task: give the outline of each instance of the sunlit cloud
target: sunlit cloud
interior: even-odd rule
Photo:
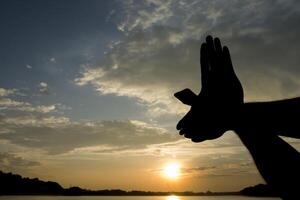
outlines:
[[[171,134],[166,130],[142,123],[132,122],[127,120],[121,121],[107,121],[71,122],[68,118],[64,117],[44,116],[29,115],[25,116],[12,117],[2,116],[0,119],[1,129],[6,129],[0,136],[0,138],[8,140],[12,143],[24,146],[44,149],[53,154],[65,153],[77,149],[76,151],[91,151],[95,153],[108,152],[127,150],[144,149],[147,145],[177,140],[179,139],[175,134]]]
[[[299,15],[291,15],[296,12],[297,2],[279,2],[275,4],[268,1],[264,2],[248,1],[241,3],[230,1],[225,4],[212,1],[154,1],[122,1],[123,9],[121,13],[124,16],[117,27],[126,35],[123,40],[113,43],[103,59],[98,66],[84,66],[81,75],[74,80],[77,85],[91,84],[95,90],[103,95],[112,94],[119,96],[126,96],[134,98],[139,102],[143,102],[148,109],[149,116],[156,118],[162,116],[176,116],[185,112],[185,108],[175,101],[172,95],[175,91],[188,87],[198,91],[200,87],[199,52],[199,47],[205,36],[209,33],[220,36],[224,43],[231,48],[233,60],[237,72],[240,77],[245,89],[246,100],[271,100],[296,95],[297,90],[293,89],[300,87],[299,74],[296,65],[298,59],[292,52],[298,48],[297,43],[299,30],[295,27]],[[286,31],[290,25],[294,31],[288,33],[289,43],[293,44],[291,48],[281,41],[287,33],[282,30],[282,25]],[[291,52],[289,56],[285,51],[286,57],[280,56],[279,60],[277,49],[284,49]],[[277,13],[286,13],[285,18],[273,20]],[[261,23],[256,23],[262,18],[266,20]]]
[[[9,98],[1,98],[0,101],[0,106],[3,107],[13,107],[24,106],[28,106],[31,105],[27,102],[22,102],[13,100]]]
[[[49,93],[49,88],[48,84],[44,82],[40,82],[38,86],[39,90],[39,93],[44,95],[48,95]]]
[[[22,126],[26,127],[30,126],[39,127],[58,127],[60,126],[69,124],[70,120],[68,118],[64,117],[56,117],[52,116],[48,117],[44,117],[32,115],[26,115],[28,116],[9,117],[3,117],[1,120],[2,124],[6,124],[9,126],[14,125],[18,127]]]
[[[0,88],[0,97],[4,97],[15,94],[18,90],[16,89],[10,89]]]
[[[19,169],[30,168],[28,167],[38,166],[39,164],[39,162],[34,161],[30,161],[22,158],[22,157],[17,156],[11,153],[8,153],[0,152],[0,161],[1,169],[3,170],[7,170],[11,171],[12,169],[14,170]]]
[[[63,104],[59,103],[48,105],[34,105],[31,103],[25,101],[17,100],[17,98],[21,96],[22,97],[26,96],[28,95],[24,93],[17,89],[10,89],[0,88],[0,106],[1,110],[6,111],[20,111],[24,113],[48,113],[52,112],[52,113],[56,112],[70,109],[71,108]],[[39,83],[40,88],[40,92],[44,93],[48,93],[48,84],[43,82]]]

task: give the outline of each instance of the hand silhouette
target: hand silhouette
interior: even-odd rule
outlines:
[[[210,139],[214,139],[220,137],[223,133],[232,128],[233,119],[237,114],[243,102],[243,90],[241,84],[236,75],[233,68],[229,51],[225,45],[222,49],[221,41],[217,38],[213,39],[211,36],[207,36],[206,43],[202,43],[200,56],[202,88],[199,95],[194,94],[190,89],[185,89],[174,94],[176,98],[177,98],[185,104],[190,105],[191,107],[190,111],[181,119],[177,125],[177,129],[180,130],[180,134],[185,136],[186,138],[190,138],[195,142],[199,142]]]
[[[299,129],[300,97],[296,98],[270,102],[263,102],[243,103],[243,90],[240,82],[234,72],[228,48],[222,47],[219,39],[208,36],[205,43],[201,46],[201,69],[202,89],[198,96],[188,89],[173,94],[183,103],[191,106],[190,110],[178,123],[177,128],[185,137],[190,138],[195,142],[200,142],[205,140],[219,138],[226,130],[234,130],[240,138],[249,151],[260,173],[267,183],[278,195],[284,199],[299,199],[299,192],[300,166],[300,153],[277,135],[283,135],[298,138],[300,138]]]

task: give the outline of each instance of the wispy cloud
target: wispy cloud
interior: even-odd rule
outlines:
[[[47,83],[45,82],[41,82],[38,84],[39,92],[40,94],[44,95],[48,95],[49,93],[49,87]]]
[[[28,64],[26,66],[27,69],[32,69],[32,66]]]
[[[9,127],[14,127],[12,126],[21,127],[58,127],[66,125],[68,125],[70,121],[69,119],[65,117],[43,116],[28,115],[26,116],[10,117],[4,116],[6,117],[2,117],[1,122]]]
[[[6,170],[10,171],[20,169],[25,170],[23,169],[33,167],[35,166],[39,166],[37,165],[41,164],[35,161],[31,161],[15,155],[13,153],[1,152],[0,153],[0,162],[1,170]]]
[[[0,88],[0,97],[6,97],[14,94],[19,90],[15,89],[10,89]]]
[[[3,110],[10,110],[28,112],[46,113],[58,111],[57,110],[58,107],[61,111],[68,108],[64,105],[60,103],[49,105],[32,105],[31,103],[24,101],[16,100],[15,98],[19,96],[25,96],[27,95],[22,93],[17,89],[10,89],[0,88],[0,108]],[[42,93],[48,92],[48,86],[46,83],[42,82],[38,85],[40,85],[40,92],[44,92]]]
[[[0,101],[0,106],[3,107],[9,107],[20,108],[22,106],[29,106],[30,104],[26,102],[22,102],[13,100],[9,98],[1,98]]]
[[[230,46],[235,67],[245,89],[246,100],[267,100],[296,95],[300,85],[299,78],[300,74],[298,68],[299,60],[295,53],[300,47],[298,22],[300,18],[297,1],[279,1],[275,3],[271,1],[246,1],[242,2],[232,1],[224,3],[217,1],[184,1],[174,0],[162,1],[148,0],[146,1],[122,1],[123,8],[121,12],[122,18],[118,26],[124,33],[125,37],[120,41],[111,43],[109,50],[98,66],[84,66],[81,75],[74,80],[77,85],[91,84],[97,91],[104,95],[111,94],[131,97],[145,104],[151,117],[175,116],[186,111],[172,96],[175,91],[188,87],[199,91],[200,86],[199,54],[199,47],[205,36],[209,33],[219,36],[225,44]]]
[[[48,60],[51,61],[49,62],[56,63],[56,58],[55,57],[52,57]]]
[[[87,122],[71,122],[67,117],[39,116],[29,115],[31,116],[25,116],[13,117],[3,116],[0,118],[1,128],[6,130],[0,136],[1,139],[6,139],[13,143],[18,145],[43,149],[55,154],[68,152],[77,148],[86,147],[106,145],[113,148],[126,147],[126,149],[144,149],[147,145],[170,141],[179,140],[176,135],[168,133],[168,131],[142,123],[127,121],[109,121]],[[96,148],[95,151],[100,151],[101,149]]]

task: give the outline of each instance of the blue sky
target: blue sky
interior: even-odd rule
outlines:
[[[134,105],[133,101],[127,98],[116,98],[112,95],[102,96],[101,97],[90,88],[81,89],[74,86],[73,81],[78,75],[82,65],[93,65],[101,59],[111,42],[122,37],[114,22],[110,18],[112,11],[117,10],[116,3],[109,1],[100,2],[98,1],[78,1],[70,3],[70,1],[53,1],[49,2],[41,1],[7,1],[1,3],[1,45],[1,72],[4,76],[1,77],[1,86],[8,88],[20,88],[32,96],[23,97],[24,100],[37,104],[42,104],[61,103],[73,109],[65,111],[67,116],[75,120],[86,119],[119,119],[136,116],[141,114],[136,110],[140,107]],[[49,95],[43,96],[35,96],[31,94],[37,93],[39,82],[44,82],[48,84],[49,90]]]
[[[246,101],[264,101],[299,96],[300,81],[300,61],[298,53],[300,49],[300,6],[299,1],[280,0],[276,1],[231,1],[207,0],[112,0],[102,1],[40,0],[32,1],[2,0],[0,7],[0,170],[16,172],[28,176],[57,181],[65,186],[74,185],[95,189],[108,188],[159,190],[230,191],[263,181],[257,172],[250,156],[234,133],[229,132],[217,140],[196,144],[179,136],[175,129],[176,124],[189,108],[184,106],[173,97],[173,93],[184,88],[190,88],[196,92],[200,90],[199,48],[207,34],[220,37],[223,44],[229,46],[235,69],[243,85]],[[163,166],[169,162],[179,162],[182,167],[182,175],[176,183],[166,179],[161,173]],[[289,140],[292,145],[299,149],[299,141]]]

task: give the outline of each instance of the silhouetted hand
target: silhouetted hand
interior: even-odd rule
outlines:
[[[187,89],[181,91],[174,94],[176,98],[177,98],[185,104],[190,105],[191,107],[190,111],[181,119],[177,125],[177,129],[180,130],[180,134],[192,139],[195,142],[200,142],[205,140],[218,138],[226,131],[233,128],[233,121],[237,116],[240,108],[243,103],[243,90],[241,84],[236,75],[233,68],[229,51],[225,45],[222,49],[221,41],[217,38],[213,39],[211,36],[207,36],[206,42],[202,44],[200,53],[201,75],[202,88],[199,95],[194,94],[191,90]]]
[[[222,47],[219,39],[208,36],[205,43],[201,46],[201,69],[202,89],[198,96],[188,89],[175,93],[176,97],[185,104],[190,105],[191,109],[178,123],[177,128],[185,137],[190,138],[195,142],[200,142],[205,140],[219,138],[226,130],[234,130],[240,138],[251,154],[260,173],[267,183],[278,195],[284,199],[299,199],[300,159],[299,152],[278,136],[278,134],[293,137],[300,138],[299,129],[300,97],[296,98],[270,102],[243,103],[243,89],[233,69],[229,52],[227,47]]]

